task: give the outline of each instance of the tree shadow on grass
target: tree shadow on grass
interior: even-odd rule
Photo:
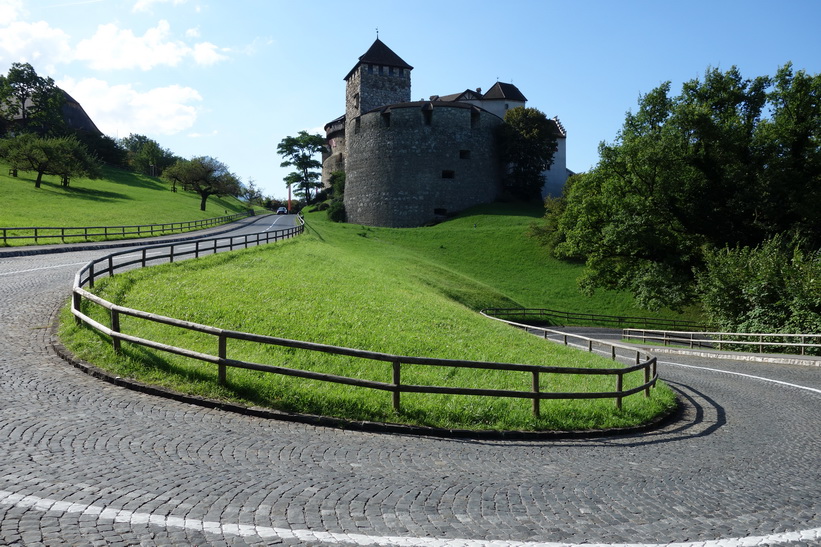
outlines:
[[[111,182],[127,186],[162,191],[170,191],[168,184],[163,183],[160,179],[132,172],[112,169],[104,169],[104,178]]]
[[[108,202],[125,201],[133,201],[132,197],[126,194],[121,193],[82,187],[64,187],[58,182],[48,180],[44,178],[39,189],[43,194],[50,194],[66,198],[90,201]],[[29,179],[21,177],[20,180],[34,184],[36,180],[33,178]]]

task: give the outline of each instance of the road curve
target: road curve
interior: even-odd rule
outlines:
[[[194,406],[124,389],[99,381],[66,364],[53,352],[50,325],[68,296],[74,271],[101,251],[83,251],[0,259],[0,545],[371,545],[436,546],[683,545],[721,547],[752,545],[821,545],[821,418],[821,368],[661,357],[660,373],[687,403],[680,419],[655,432],[625,436],[527,441],[458,440],[357,432],[263,419]]]

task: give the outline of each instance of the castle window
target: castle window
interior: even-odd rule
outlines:
[[[389,67],[389,75],[392,76],[394,75],[394,67]]]
[[[356,93],[354,96],[354,107],[355,109],[359,109],[360,105],[360,97],[359,93]]]
[[[472,108],[471,111],[470,125],[472,129],[479,127],[480,117],[480,115],[478,109]]]
[[[451,170],[443,170],[441,175],[443,179],[455,179],[455,171]]]
[[[389,128],[391,125],[391,113],[388,111],[384,112],[383,111],[381,115],[382,123],[383,127]]]
[[[470,159],[471,155],[471,154],[470,150],[461,150],[460,149],[459,154],[460,159]]]
[[[423,121],[424,125],[429,126],[433,125],[432,124],[432,109],[424,109],[426,110],[422,110],[423,117]]]
[[[373,66],[372,64],[368,64],[367,67],[367,71],[369,74],[373,74]]]
[[[361,120],[358,116],[355,120],[354,129],[354,133],[357,134],[359,133],[360,129],[360,124]]]

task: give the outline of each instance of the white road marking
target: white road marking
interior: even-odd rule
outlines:
[[[55,269],[64,267],[82,265],[86,264],[86,262],[77,262],[75,263],[71,263],[49,266],[20,270],[13,271],[0,273],[0,276],[12,275],[31,272],[51,269]]]
[[[688,365],[666,361],[658,361],[659,364],[672,365],[687,368],[705,370],[749,378],[776,384],[795,388],[821,394],[821,389],[818,389],[773,379],[764,377],[747,374],[743,373],[692,365]]]
[[[227,536],[291,539],[314,542],[361,545],[377,545],[393,547],[451,547],[455,546],[470,547],[750,547],[764,545],[774,545],[797,541],[815,541],[821,539],[821,528],[741,538],[664,543],[592,543],[576,544],[565,542],[541,542],[452,538],[425,538],[338,533],[226,523],[146,513],[141,513],[95,505],[89,505],[0,491],[0,505],[9,505],[18,508],[31,508],[37,511],[68,514],[98,515],[98,520],[109,520],[120,523],[147,524],[170,528],[179,528]]]

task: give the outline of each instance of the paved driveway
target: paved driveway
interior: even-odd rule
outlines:
[[[821,545],[821,417],[821,368],[662,356],[661,374],[688,402],[680,419],[659,431],[626,436],[505,442],[449,439],[356,432],[251,417],[189,405],[116,387],[89,377],[61,360],[52,350],[49,325],[68,296],[74,271],[99,250],[0,259],[0,545],[309,545],[498,546],[594,544],[735,546],[748,545]]]

